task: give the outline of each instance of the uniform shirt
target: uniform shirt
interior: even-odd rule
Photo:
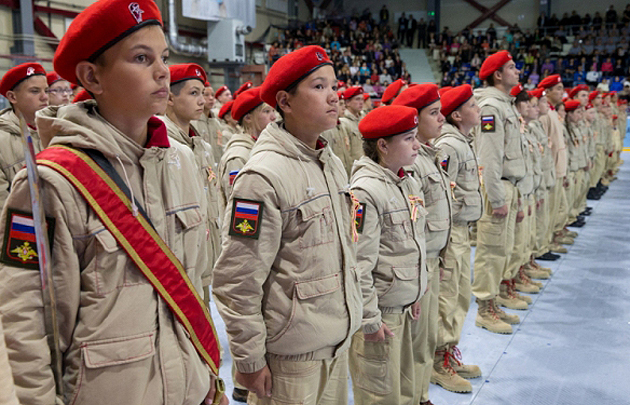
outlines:
[[[192,121],[191,124],[195,130],[204,140],[210,144],[212,150],[215,163],[220,162],[225,145],[222,138],[221,126],[218,119],[212,116],[208,116],[204,113],[199,120]]]
[[[93,404],[96,398],[107,398],[107,403],[199,405],[210,389],[210,369],[197,353],[184,328],[175,318],[166,304],[71,183],[53,169],[41,165],[39,171],[45,202],[45,216],[55,221],[51,261],[56,296],[66,398],[62,403]],[[181,262],[198,294],[202,296],[202,275],[208,267],[205,225],[206,203],[191,149],[176,142],[167,147],[142,147],[114,127],[96,112],[96,102],[92,100],[62,107],[49,107],[37,113],[37,124],[41,134],[53,143],[100,151],[124,180],[138,202],[145,210],[154,228]],[[0,310],[18,397],[23,404],[48,405],[55,403],[55,387],[50,362],[50,351],[44,335],[43,305],[39,271],[15,265],[1,264],[0,269]],[[0,235],[5,235],[9,209],[25,210],[25,201],[30,201],[26,170],[21,170],[16,176],[0,220]]]
[[[356,245],[352,241],[353,205],[344,168],[320,136],[318,149],[311,148],[286,131],[281,124],[270,123],[260,135],[249,159],[234,181],[232,193],[228,201],[222,234],[223,250],[215,267],[213,289],[219,311],[226,324],[235,365],[240,372],[252,373],[266,366],[265,354],[269,353],[297,360],[314,360],[331,359],[348,349],[352,336],[361,325],[362,299],[356,267]]]
[[[360,235],[357,250],[357,265],[361,280],[361,287],[363,298],[363,332],[367,334],[378,332],[382,324],[382,311],[394,308],[402,309],[419,300],[423,295],[427,285],[425,233],[425,219],[427,212],[422,205],[420,200],[424,197],[418,183],[403,171],[398,175],[365,156],[354,163],[351,188],[355,196],[362,204]],[[415,220],[411,220],[414,207],[416,212]],[[417,199],[409,198],[414,195]]]
[[[250,134],[242,133],[234,135],[227,144],[222,158],[219,164],[218,173],[220,189],[220,212],[223,213],[232,190],[232,185],[236,176],[245,165],[249,158],[253,147],[256,141]]]
[[[535,134],[540,146],[542,147],[541,162],[541,168],[543,175],[541,182],[541,188],[544,184],[545,189],[549,190],[555,187],[556,179],[555,170],[555,166],[550,145],[550,141],[540,121],[534,120],[528,124],[533,134]]]
[[[470,222],[475,222],[480,218],[483,212],[483,206],[480,186],[480,177],[476,155],[473,148],[474,136],[462,134],[458,128],[446,122],[442,128],[441,136],[435,140],[435,146],[443,151],[448,158],[446,168],[450,180],[455,182],[451,203],[453,222],[460,225],[465,225]]]
[[[545,132],[549,137],[553,159],[554,159],[556,178],[562,178],[566,176],[567,166],[567,154],[568,152],[563,133],[563,124],[561,123],[556,110],[551,110],[546,114],[539,118]]]
[[[10,107],[0,111],[0,208],[4,205],[9,193],[13,179],[18,171],[24,167],[25,161],[22,137],[19,119]],[[29,127],[30,132],[33,138],[33,144],[35,153],[42,151],[41,142],[38,133],[33,128]]]
[[[528,147],[530,161],[531,165],[532,181],[532,193],[536,194],[536,198],[538,201],[546,190],[546,184],[544,180],[544,174],[542,168],[542,162],[544,150],[538,139],[539,138],[530,125],[526,125],[525,130],[525,135]]]
[[[579,145],[579,141],[577,140],[579,136],[578,130],[576,126],[570,127],[570,124],[566,123],[563,127],[565,142],[567,146],[568,154],[568,172],[575,172],[579,170],[579,151],[578,149]]]
[[[523,121],[521,125],[523,131],[522,133],[525,140],[525,147],[523,150],[523,155],[525,164],[526,172],[525,176],[518,181],[516,185],[522,198],[527,199],[535,190],[535,175],[536,177],[535,169],[534,144],[530,141],[531,137],[528,133],[529,129]]]
[[[426,219],[427,230],[426,235],[426,250],[428,258],[437,258],[446,246],[450,236],[451,220],[451,210],[450,206],[451,196],[450,181],[441,163],[447,160],[445,153],[427,144],[422,144],[417,157],[411,167],[414,176],[420,183],[424,196],[424,205],[428,213]]]
[[[524,139],[521,132],[519,117],[512,103],[512,97],[493,87],[488,87],[481,89],[476,89],[474,93],[481,109],[481,116],[482,122],[480,127],[476,128],[476,144],[485,188],[490,203],[493,209],[506,205],[506,195],[502,179],[510,181],[514,185],[526,175],[524,156]]]
[[[350,175],[354,161],[354,159],[351,154],[351,140],[350,135],[346,132],[346,127],[339,122],[338,125],[331,129],[322,133],[322,137],[328,141],[333,152],[341,161],[348,175]]]
[[[350,156],[350,162],[353,162],[363,156],[362,137],[358,128],[361,117],[354,116],[347,108],[344,113],[344,116],[339,119],[345,133],[349,140]]]

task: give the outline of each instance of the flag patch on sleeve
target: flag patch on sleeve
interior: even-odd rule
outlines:
[[[39,269],[39,257],[36,238],[34,221],[31,213],[8,209],[5,230],[3,247],[0,256],[0,261],[9,265],[26,268],[35,269]],[[54,233],[54,218],[47,217],[46,220],[48,231],[48,237],[51,250],[52,246]]]
[[[236,176],[238,175],[239,171],[240,170],[233,170],[229,172],[229,185],[232,186],[234,182]]]
[[[229,231],[229,235],[258,239],[260,231],[260,227],[262,219],[264,204],[263,202],[243,199],[234,199],[233,204]]]
[[[494,132],[495,130],[495,116],[493,115],[488,115],[486,116],[482,116],[481,121],[481,126],[482,132]]]
[[[366,213],[366,204],[364,203],[359,203],[359,208],[358,206],[355,221],[356,228],[358,233],[362,233],[364,225],[364,221]]]

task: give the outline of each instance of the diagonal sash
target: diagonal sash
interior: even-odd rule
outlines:
[[[214,374],[218,376],[218,368],[220,360],[220,349],[216,331],[208,309],[201,298],[197,293],[181,263],[151,225],[144,214],[133,216],[129,198],[99,164],[82,151],[65,146],[55,145],[44,150],[37,155],[37,163],[55,170],[66,178],[85,199],[106,227],[167,304],[190,335],[190,339],[200,355],[209,366]]]

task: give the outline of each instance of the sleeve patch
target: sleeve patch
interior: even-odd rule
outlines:
[[[233,170],[229,172],[229,185],[232,186],[237,175],[238,175],[239,171],[240,170]]]
[[[366,203],[359,203],[360,205],[357,210],[355,222],[356,228],[358,233],[362,233],[364,225],[364,221],[366,213]]]
[[[482,116],[481,121],[481,126],[482,132],[486,133],[487,132],[494,132],[495,130],[495,116],[493,115],[485,115],[487,116]]]
[[[258,239],[259,237],[263,211],[264,206],[264,202],[242,199],[238,199],[234,198],[233,203],[232,212],[230,222],[229,235]]]
[[[3,245],[0,255],[0,261],[6,264],[13,266],[32,269],[39,269],[39,258],[35,230],[35,226],[32,214],[8,208]],[[51,217],[46,217],[46,221],[50,246],[51,251],[54,238],[54,231],[55,219]]]

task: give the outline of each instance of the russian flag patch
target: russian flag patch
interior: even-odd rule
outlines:
[[[8,209],[6,222],[3,248],[0,257],[0,261],[6,264],[25,268],[39,269],[39,257],[36,238],[34,221],[31,213]],[[48,229],[48,238],[52,250],[52,245],[54,233],[54,218],[47,218],[46,221]]]
[[[229,235],[246,237],[256,239],[259,237],[261,223],[264,204],[263,202],[243,199],[234,199],[233,202],[232,212],[229,231]]]
[[[360,205],[357,209],[356,217],[355,222],[356,228],[358,233],[362,233],[364,225],[364,222],[366,210],[366,204],[364,203],[360,203]]]
[[[494,132],[495,130],[495,116],[493,115],[488,115],[486,116],[482,116],[481,119],[481,126],[482,132]]]
[[[229,172],[229,185],[232,186],[236,176],[238,175],[239,171],[240,170],[233,170]]]

